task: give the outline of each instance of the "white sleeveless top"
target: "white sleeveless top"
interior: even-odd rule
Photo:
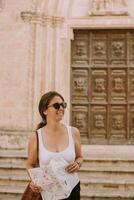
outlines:
[[[65,150],[58,152],[53,152],[46,149],[44,143],[43,144],[43,139],[41,129],[39,129],[37,130],[38,134],[39,144],[39,163],[40,167],[44,165],[48,164],[51,159],[56,156],[59,156],[63,158],[68,162],[74,162],[75,160],[76,155],[75,152],[75,146],[71,130],[71,126],[67,126],[68,139],[69,143]]]

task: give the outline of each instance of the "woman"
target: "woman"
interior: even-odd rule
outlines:
[[[80,134],[77,128],[68,126],[60,122],[63,118],[65,110],[67,105],[65,102],[63,97],[58,93],[54,91],[50,91],[42,96],[39,105],[39,112],[42,118],[42,122],[38,125],[37,129],[39,142],[39,151],[37,154],[37,141],[36,134],[34,134],[29,138],[28,152],[27,169],[35,167],[38,159],[39,157],[39,165],[42,166],[49,163],[49,162],[54,156],[59,155],[62,157],[69,163],[67,167],[66,166],[66,171],[69,173],[77,172],[82,164],[83,160],[81,149],[80,138]],[[70,196],[66,199],[71,200],[79,200],[80,198],[80,182],[72,191]],[[43,190],[39,187],[35,185],[31,182],[30,186],[33,191],[39,193]]]

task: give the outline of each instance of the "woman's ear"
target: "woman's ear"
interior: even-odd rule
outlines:
[[[47,110],[46,110],[42,113],[45,115],[47,115]]]

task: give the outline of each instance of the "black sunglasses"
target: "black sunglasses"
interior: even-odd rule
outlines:
[[[67,106],[67,103],[66,102],[58,103],[58,102],[51,105],[47,106],[49,107],[53,107],[57,110],[61,109],[60,108],[61,105],[63,109],[64,107],[64,110]]]

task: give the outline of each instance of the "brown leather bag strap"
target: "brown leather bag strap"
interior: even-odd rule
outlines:
[[[38,133],[36,129],[36,133],[35,131],[36,135],[37,143],[37,164],[39,164],[39,142]]]
[[[39,144],[38,133],[36,129],[36,133],[37,145],[37,154],[39,151]]]

